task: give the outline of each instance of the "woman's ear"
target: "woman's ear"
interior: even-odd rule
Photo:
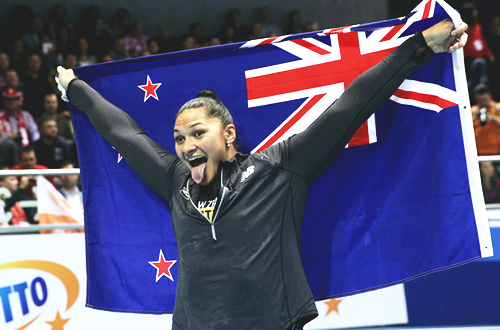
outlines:
[[[234,125],[235,124],[228,124],[225,128],[224,130],[224,134],[226,143],[231,144],[236,140],[236,129]]]

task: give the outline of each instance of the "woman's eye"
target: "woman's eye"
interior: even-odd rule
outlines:
[[[184,139],[182,138],[184,137],[178,136],[174,138],[176,139],[175,140],[177,144],[182,143]]]
[[[195,137],[199,137],[204,134],[204,131],[196,131],[194,134]]]

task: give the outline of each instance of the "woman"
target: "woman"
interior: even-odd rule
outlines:
[[[299,329],[317,315],[313,297],[306,281],[300,258],[300,230],[310,183],[332,164],[356,130],[397,88],[416,66],[426,63],[435,52],[454,51],[466,43],[465,24],[452,31],[453,23],[445,21],[409,39],[384,60],[354,81],[337,102],[305,131],[258,154],[244,155],[237,152],[234,146],[236,130],[229,112],[213,93],[205,92],[184,104],[178,112],[174,127],[176,156],[168,152],[149,138],[127,114],[109,103],[82,81],[76,79],[72,71],[58,67],[60,83],[67,91],[69,100],[78,108],[87,113],[97,131],[120,152],[129,165],[152,189],[169,202],[176,236],[179,258],[179,270],[173,324],[173,329]]]

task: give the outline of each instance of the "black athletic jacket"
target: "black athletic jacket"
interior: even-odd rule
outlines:
[[[233,159],[221,163],[218,177],[221,181],[220,205],[213,224],[206,220],[195,207],[200,187],[193,182],[188,169],[177,156],[170,153],[149,138],[128,115],[108,102],[81,80],[73,80],[68,87],[69,100],[79,109],[87,113],[99,134],[119,151],[132,169],[157,193],[170,203],[179,256],[179,269],[173,325],[173,329],[285,329],[296,322],[305,323],[317,316],[314,300],[305,277],[300,256],[300,231],[310,183],[331,166],[358,127],[381,105],[387,100],[416,66],[427,62],[433,55],[420,32],[405,42],[384,60],[355,80],[335,104],[305,131],[258,154],[247,155],[237,154]]]

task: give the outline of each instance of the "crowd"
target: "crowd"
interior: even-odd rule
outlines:
[[[460,9],[460,14],[469,27],[468,31],[469,41],[464,49],[465,66],[473,119],[477,150],[479,156],[494,155],[500,155],[500,104],[494,100],[500,98],[500,15],[493,15],[487,25],[481,25],[479,18],[479,9],[472,3],[464,3]],[[482,186],[486,203],[500,203],[500,166],[493,162],[482,162],[480,166]]]
[[[53,6],[51,19],[46,21],[24,5],[18,5],[12,9],[9,22],[0,31],[9,33],[0,33],[0,85],[2,104],[0,111],[0,168],[59,168],[70,163],[78,167],[78,162],[72,127],[67,104],[61,100],[54,78],[56,74],[55,68],[59,65],[70,68],[117,60],[274,36],[320,30],[316,22],[302,24],[300,13],[294,10],[289,13],[286,26],[280,26],[271,22],[269,9],[265,7],[259,9],[257,18],[252,26],[241,24],[241,12],[237,9],[229,9],[217,35],[206,36],[201,25],[197,23],[190,24],[189,31],[180,36],[171,36],[167,25],[159,22],[155,35],[145,36],[141,21],[134,21],[127,9],[118,8],[111,20],[102,17],[98,5],[89,5],[80,20],[71,22],[66,16],[65,6],[59,5]],[[464,49],[467,78],[471,100],[478,151],[479,155],[500,154],[500,106],[494,100],[500,98],[500,15],[493,16],[489,25],[480,24],[477,7],[471,3],[466,3],[459,8],[463,19],[468,25],[469,41]],[[35,161],[28,164],[22,161],[23,155],[32,155]],[[496,185],[496,181],[489,180],[484,186]],[[4,180],[0,180],[0,186],[4,186]]]
[[[302,24],[299,12],[295,11],[290,12],[288,26],[282,27],[270,22],[268,8],[261,8],[258,12],[258,19],[252,27],[241,24],[241,15],[238,9],[229,10],[226,21],[220,29],[220,34],[212,36],[205,36],[201,25],[194,22],[183,36],[170,36],[168,27],[164,24],[159,24],[155,35],[150,37],[144,34],[141,22],[132,20],[129,11],[124,8],[117,9],[111,23],[103,18],[97,5],[88,5],[82,19],[76,22],[67,20],[65,6],[55,5],[52,10],[52,19],[45,21],[27,6],[19,5],[12,9],[9,24],[1,30],[10,32],[6,34],[0,34],[0,87],[3,107],[0,112],[0,120],[3,124],[0,145],[0,165],[11,167],[18,162],[18,155],[22,148],[30,146],[34,148],[39,164],[51,168],[59,168],[63,161],[71,160],[78,165],[73,135],[67,104],[61,100],[54,79],[58,64],[68,68],[136,57],[247,40],[284,34],[318,30],[318,25],[313,22]]]

